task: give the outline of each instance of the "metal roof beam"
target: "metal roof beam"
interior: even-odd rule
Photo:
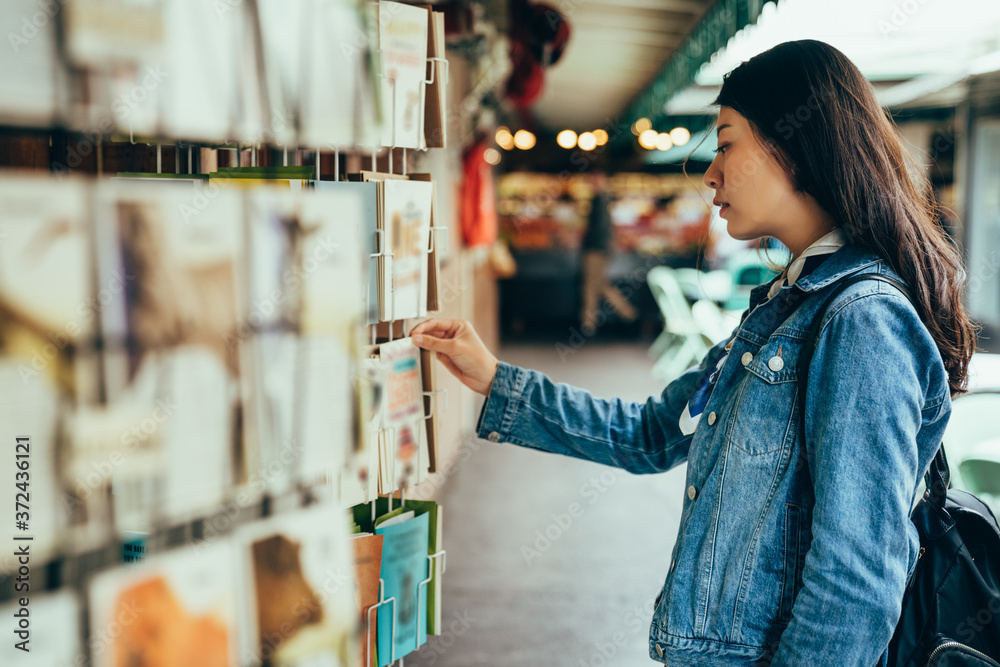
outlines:
[[[683,43],[683,35],[676,33],[665,33],[652,30],[591,25],[574,25],[574,38],[589,44],[593,41],[633,44],[646,46],[654,48],[666,48],[673,49]],[[608,53],[608,57],[614,57],[616,53]],[[658,64],[654,63],[652,67],[658,70]]]
[[[594,7],[598,6],[616,11],[624,7],[634,9],[646,9],[658,11],[666,11],[690,14],[700,14],[705,10],[704,3],[700,0],[589,0],[581,7]]]
[[[718,0],[704,15],[681,46],[676,51],[650,83],[628,106],[622,120],[630,124],[642,117],[649,118],[655,126],[658,119],[665,115],[664,106],[671,97],[692,83],[698,70],[715,53],[725,47],[730,39],[743,28],[756,22],[764,5],[779,0]]]

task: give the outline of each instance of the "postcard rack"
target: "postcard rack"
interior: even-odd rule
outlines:
[[[380,577],[379,602],[369,607],[365,612],[368,620],[366,637],[365,642],[370,656],[373,646],[371,629],[372,625],[372,612],[387,604],[392,604],[392,628],[390,632],[392,650],[390,660],[391,664],[396,661],[395,650],[396,625],[397,621],[395,606],[395,597],[385,598],[385,582]],[[440,558],[442,563],[440,573],[444,573],[446,569],[446,549],[427,556],[428,566],[428,571],[433,572],[436,565],[436,559]],[[417,605],[418,615],[417,620],[419,624],[419,612],[421,608],[421,591],[432,581],[433,577],[429,576],[417,584]],[[403,667],[405,657],[399,657],[400,666]]]
[[[372,172],[387,163],[387,175],[408,177],[415,154],[429,150],[423,133],[427,123],[428,93],[431,86],[446,87],[450,78],[448,60],[441,54],[427,56],[423,78],[419,80],[420,95],[416,124],[422,138],[419,148],[397,138],[397,78],[390,76],[380,56],[372,77],[378,87],[385,81],[391,94],[382,103],[382,115],[389,120],[390,141],[378,141],[359,140],[360,130],[342,134],[344,142],[324,142],[322,137],[315,141],[298,127],[292,141],[278,141],[274,116],[261,121],[262,133],[259,142],[241,134],[236,121],[228,123],[233,132],[219,132],[220,136],[194,138],[167,130],[154,134],[146,133],[141,122],[111,118],[111,125],[93,133],[68,107],[39,123],[7,120],[0,109],[0,133],[48,133],[37,144],[49,153],[48,173],[55,183],[54,172],[97,178],[134,171],[121,165],[142,164],[148,171],[134,170],[138,173],[161,175],[204,175],[209,161],[233,167],[314,166],[314,181],[343,181],[370,159]],[[72,592],[80,602],[79,642],[83,653],[89,656],[86,633],[92,630],[87,591],[95,576],[112,571],[124,571],[160,555],[233,537],[243,528],[269,518],[282,517],[330,503],[329,480],[343,471],[329,469],[325,480],[299,474],[298,464],[291,468],[293,481],[279,491],[270,488],[260,493],[245,493],[248,482],[224,481],[225,503],[170,519],[155,514],[149,519],[150,531],[141,538],[122,529],[113,514],[99,518],[106,523],[97,537],[76,541],[78,526],[70,526],[52,555],[32,562],[32,593]],[[389,318],[359,327],[358,336],[374,345],[408,336],[408,318],[397,320],[392,288],[387,291],[388,303],[381,305]],[[426,577],[415,583],[418,621],[423,613],[429,620],[436,587],[446,569],[446,549],[426,554]],[[379,576],[378,602],[358,612],[370,620],[378,617],[383,608],[391,610],[388,631],[393,649],[389,661],[403,666],[406,656],[396,656],[397,621],[396,596],[386,596],[385,581]],[[436,215],[417,242],[425,266],[446,250],[449,229]],[[426,431],[431,421],[448,413],[448,390],[444,388],[424,389],[419,396],[424,411],[414,417]],[[375,229],[374,252],[359,249],[363,264],[395,260],[396,254],[386,243],[386,232]],[[60,77],[69,77],[70,68],[62,18],[56,18],[52,28]],[[407,487],[376,495],[368,501],[373,525],[378,501],[385,497],[389,512],[407,506]],[[68,137],[76,138],[89,132],[90,149],[79,164],[69,169]],[[16,578],[0,569],[0,607],[17,600]],[[379,643],[382,623],[373,634],[370,622],[365,636],[360,638],[371,649]],[[246,3],[228,3],[227,11],[244,12],[256,11],[257,0]],[[420,446],[416,448],[416,468],[426,471],[429,464]],[[262,61],[263,57],[259,33],[248,48]],[[114,508],[109,485],[101,488],[103,506]],[[389,474],[395,485],[397,460],[391,457]],[[105,342],[98,333],[94,347],[102,353]],[[358,295],[359,303],[373,298],[370,291],[367,297]],[[375,53],[379,47],[368,43],[365,47]],[[167,127],[158,116],[158,127]],[[12,165],[30,168],[39,165]],[[400,501],[394,509],[396,493]],[[60,469],[59,475],[71,476]],[[360,504],[360,511],[369,511]]]

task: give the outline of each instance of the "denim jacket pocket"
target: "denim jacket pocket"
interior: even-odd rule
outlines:
[[[802,342],[786,336],[775,336],[759,349],[745,366],[748,370],[769,385],[796,381],[798,376],[798,359]]]
[[[743,357],[748,360],[743,371],[745,375],[739,384],[728,436],[733,445],[747,454],[758,455],[771,453],[791,445],[796,440],[793,419],[797,412],[798,361],[799,343],[790,339],[770,340],[754,354]]]

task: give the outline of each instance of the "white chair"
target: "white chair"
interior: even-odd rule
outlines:
[[[705,272],[692,268],[679,268],[674,270],[678,282],[686,297],[692,301],[704,299],[718,303],[724,303],[730,298],[733,287],[733,279],[731,274],[724,270],[718,270]]]
[[[1000,354],[990,354],[977,352],[973,354],[969,366],[969,377],[968,388],[969,392],[1000,391]]]
[[[967,458],[985,455],[981,444],[993,441],[994,445],[1000,444],[1000,393],[990,392],[964,394],[952,401],[952,410],[943,439],[954,486],[976,492],[970,487],[961,472],[962,464]]]
[[[674,269],[663,266],[652,268],[647,274],[647,283],[665,321],[664,330],[651,346],[650,355],[656,358],[652,370],[654,376],[665,382],[669,382],[677,377],[692,365],[698,363],[714,344],[712,336],[699,324],[677,280]]]
[[[991,440],[984,441],[971,448],[959,465],[962,482],[967,490],[975,494],[987,504],[996,515],[1000,515],[1000,436]]]
[[[953,487],[969,491],[977,495],[996,512],[1000,512],[1000,418],[1000,392],[980,392],[963,395],[952,401],[952,411],[943,438]],[[925,486],[921,480],[917,501],[922,496]]]
[[[750,293],[753,288],[769,280],[777,273],[766,265],[761,252],[755,249],[748,249],[729,258],[726,264],[726,270],[731,276],[732,287],[730,296],[725,306],[726,310],[733,310],[741,312],[749,306]],[[782,265],[788,262],[790,255],[786,250],[772,249],[767,255],[771,261],[778,263]]]
[[[691,306],[692,314],[702,332],[710,338],[713,345],[729,337],[734,329],[739,323],[739,317],[735,318],[725,311],[721,310],[714,300],[700,299]]]

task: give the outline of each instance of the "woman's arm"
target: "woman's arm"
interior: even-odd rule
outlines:
[[[933,341],[903,297],[884,293],[874,293],[853,299],[831,315],[820,335],[808,377],[806,423],[808,464],[813,483],[812,540],[805,557],[801,587],[794,601],[791,619],[778,644],[772,665],[874,665],[888,645],[897,621],[910,561],[914,547],[909,515],[918,477],[923,473],[917,433],[926,426],[920,440],[938,442],[949,412],[948,389],[942,366],[937,373],[933,360],[939,358]],[[925,391],[936,386],[943,392],[925,404]]]
[[[661,472],[670,469],[686,459],[692,436],[681,434],[678,421],[702,373],[724,353],[724,343],[719,343],[711,349],[700,364],[667,385],[661,395],[650,397],[645,403],[596,399],[587,391],[561,383],[554,383],[542,373],[497,361],[491,382],[480,383],[487,398],[479,417],[476,435],[494,442],[506,442],[538,450],[570,456],[622,468],[635,474]],[[460,341],[444,346],[426,336],[419,343],[414,335],[415,343],[439,352],[439,358],[449,367],[480,378],[485,374],[472,365],[463,370],[455,362],[477,357]],[[429,321],[424,329],[414,327],[414,332],[420,333],[438,326]]]

